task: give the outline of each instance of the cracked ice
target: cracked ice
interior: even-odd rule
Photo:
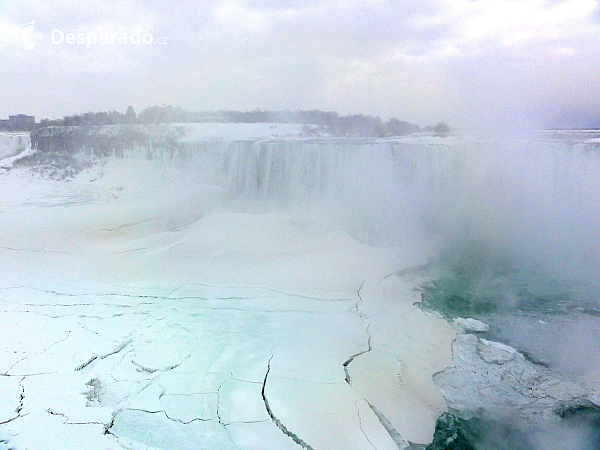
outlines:
[[[256,214],[206,210],[219,202],[220,191],[188,180],[184,184],[201,207],[179,211],[170,203],[181,187],[173,178],[159,189],[156,180],[166,175],[149,162],[115,161],[92,186],[84,178],[65,183],[30,178],[13,171],[0,180],[2,192],[19,188],[21,198],[7,200],[0,208],[0,255],[3,273],[0,283],[0,310],[4,321],[0,333],[0,439],[8,448],[85,449],[359,449],[395,449],[431,440],[436,418],[446,409],[444,400],[430,378],[451,363],[450,345],[455,333],[445,322],[415,309],[416,294],[402,278],[385,276],[417,262],[390,249],[380,249],[358,242],[342,231],[319,232],[284,213]],[[87,201],[64,203],[79,190],[85,191]],[[117,200],[106,195],[117,184],[126,184]],[[391,323],[404,325],[399,334]]]

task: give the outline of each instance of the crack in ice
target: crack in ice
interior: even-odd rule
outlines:
[[[359,409],[356,401],[355,400],[355,405],[359,422],[359,427],[362,433],[365,437],[366,439],[373,448],[377,450],[377,449],[374,445],[370,440],[368,436],[364,430],[362,426],[362,419],[360,413],[360,409]]]
[[[104,359],[120,352],[128,345],[134,341],[130,338],[123,342],[113,350],[105,354],[101,355],[95,355],[91,357],[85,362],[79,365],[74,369],[77,371],[81,371],[95,361],[99,359]]]
[[[349,371],[349,366],[354,360],[356,358],[368,352],[372,351],[371,339],[370,328],[370,324],[368,324],[365,329],[368,337],[367,342],[367,349],[352,355],[343,363],[343,365],[345,376],[345,380],[348,385],[352,386],[351,377]],[[363,323],[364,314],[360,310],[358,306],[363,300],[360,292],[364,284],[364,280],[363,282],[357,291],[358,300],[355,304],[355,308],[358,315],[361,320],[361,326]]]
[[[369,406],[376,416],[381,424],[390,436],[400,450],[406,449],[409,445],[395,428],[391,422],[373,405],[365,399],[365,401]]]
[[[265,405],[266,410],[271,419],[280,430],[286,435],[291,438],[294,442],[302,447],[306,450],[315,450],[299,437],[291,431],[276,417],[271,408],[265,393],[266,385],[271,368],[271,362],[273,358],[272,354],[269,360],[267,369],[262,386],[261,394]]]
[[[25,379],[24,375],[20,381],[19,380],[19,385],[21,388],[21,393],[19,399],[19,405],[16,409],[15,411],[17,415],[11,418],[4,421],[0,422],[0,426],[11,422],[22,417],[21,412],[23,410],[24,406],[25,393],[25,389],[22,383]]]

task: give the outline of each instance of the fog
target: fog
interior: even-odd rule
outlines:
[[[377,287],[415,270],[428,281],[449,280],[450,292],[466,300],[467,308],[460,312],[492,324],[492,338],[510,344],[565,377],[599,388],[598,303],[600,196],[600,163],[597,132],[537,132],[484,136],[457,132],[444,136],[424,134],[392,139],[289,138],[193,138],[198,129],[212,129],[210,124],[173,125],[188,130],[177,146],[127,147],[103,156],[87,148],[78,149],[72,159],[92,165],[72,182],[43,180],[35,165],[24,167],[28,186],[41,190],[35,202],[54,201],[58,191],[58,206],[67,210],[80,201],[85,209],[71,209],[85,231],[101,226],[101,233],[119,232],[111,258],[133,251],[153,251],[151,259],[131,255],[145,266],[136,277],[151,269],[151,279],[169,280],[169,271],[177,271],[177,263],[198,271],[189,258],[202,258],[203,270],[190,277],[210,276],[238,285],[240,278],[253,286],[265,279],[292,289],[305,278],[278,279],[287,267],[265,262],[265,272],[240,272],[236,264],[219,268],[205,252],[227,261],[245,249],[258,264],[269,251],[284,251],[289,238],[293,249],[302,248],[295,240],[318,236],[307,248],[322,244],[328,252],[349,245],[368,254],[386,255],[380,267],[371,259],[359,261],[361,270],[378,267]],[[546,448],[559,437],[544,427],[507,423],[505,415],[492,409],[485,412],[485,418],[499,423],[480,437],[481,448],[496,448],[488,444],[527,434],[529,448]],[[576,449],[580,442],[594,441],[592,419],[565,420],[559,441]],[[386,321],[385,332],[402,336],[410,321],[391,322],[380,311],[368,320]],[[9,150],[26,137],[4,134],[3,147]],[[68,243],[76,236],[80,246],[94,245],[75,227],[76,233],[63,241]],[[342,262],[340,280],[358,267],[348,259]],[[271,134],[296,125],[255,125]],[[106,275],[109,284],[115,275],[126,284],[128,272]],[[41,215],[46,208],[27,208],[23,212]],[[323,277],[324,286],[335,286],[337,278]],[[392,297],[399,308],[404,294]],[[429,376],[414,376],[415,382],[425,382]],[[61,219],[53,214],[45,226]],[[306,270],[314,277],[314,260]],[[246,127],[231,124],[229,132]],[[22,232],[20,246],[29,245]],[[389,265],[388,257],[404,265]],[[37,266],[29,264],[27,271],[35,271]],[[127,247],[119,252],[117,242]],[[6,251],[19,247],[9,244]],[[10,181],[10,170],[3,180]]]
[[[508,133],[486,137],[471,135],[442,138],[433,136],[385,141],[330,139],[237,142],[199,147],[189,143],[182,161],[176,162],[197,179],[223,188],[227,199],[222,207],[249,212],[287,211],[322,231],[342,229],[363,242],[380,247],[393,246],[423,262],[429,257],[437,258],[440,268],[459,272],[468,278],[472,289],[486,295],[493,291],[495,304],[503,310],[517,310],[538,301],[546,308],[572,308],[596,305],[600,300],[598,282],[600,271],[600,187],[597,182],[600,176],[600,159],[594,133],[557,133],[532,131],[511,137]]]
[[[508,259],[515,269],[536,274],[542,287],[551,280],[583,279],[588,286],[594,286],[599,262],[600,240],[598,234],[600,192],[596,182],[600,168],[597,150],[593,146],[566,144],[562,142],[540,142],[533,139],[520,139],[512,140],[508,138],[472,149],[468,149],[460,156],[456,183],[442,194],[443,204],[439,214],[433,213],[433,226],[438,228],[441,237],[440,246],[457,255],[465,251],[481,251],[500,260]]]
[[[163,4],[150,0],[127,0],[76,4],[71,0],[4,0],[0,6],[0,120],[21,113],[52,119],[88,111],[125,111],[130,104],[138,112],[152,105],[174,105],[189,110],[332,110],[342,114],[363,113],[387,119],[394,117],[424,126],[445,121],[453,132],[378,139],[323,135],[311,139],[285,135],[188,137],[168,147],[121,149],[122,155],[94,155],[90,149],[69,149],[91,171],[123,160],[136,160],[136,170],[118,169],[98,184],[113,182],[110,193],[95,193],[95,178],[68,195],[84,202],[108,201],[131,194],[131,203],[103,213],[110,230],[158,217],[163,233],[191,232],[212,214],[247,214],[257,235],[271,213],[285,214],[273,227],[294,226],[311,236],[332,236],[332,246],[358,242],[364,251],[392,255],[407,267],[388,267],[388,259],[373,269],[389,268],[381,283],[408,268],[464,301],[466,313],[490,323],[493,337],[517,348],[556,372],[600,390],[600,205],[600,132],[580,129],[599,127],[600,6],[596,0],[481,0],[389,1],[287,0],[274,4],[260,0],[179,0]],[[583,448],[596,438],[588,436],[590,422],[564,421],[564,430],[524,429],[530,448]],[[1,135],[0,159],[27,148],[25,134]],[[52,42],[55,34],[92,36],[125,35],[124,42]],[[506,424],[500,424],[483,445],[501,442]],[[35,167],[24,186],[49,174]],[[21,198],[19,192],[2,192],[7,204]],[[151,37],[147,44],[133,42],[136,34]],[[13,161],[4,160],[1,172],[9,174]],[[193,253],[205,243],[190,237]],[[9,242],[2,252],[22,251]],[[44,181],[33,190],[40,193],[50,185]],[[248,248],[254,249],[253,236],[246,236]],[[255,248],[269,245],[262,235]],[[41,193],[32,203],[53,197]]]
[[[390,247],[421,264],[428,261],[429,276],[458,278],[456,292],[472,303],[472,315],[492,324],[496,336],[567,377],[581,381],[596,389],[600,387],[598,376],[600,285],[600,155],[593,133],[545,133],[532,131],[499,137],[464,136],[444,139],[433,137],[393,142],[328,141],[249,144],[230,150],[224,165],[199,168],[203,178],[217,173],[229,194],[225,208],[250,212],[285,211],[321,232],[342,229],[362,242],[381,247]],[[563,422],[558,432],[549,425],[539,428],[508,422],[486,431],[478,444],[483,449],[515,447],[538,449],[592,449],[596,443],[594,418]],[[492,410],[485,417],[506,421]]]

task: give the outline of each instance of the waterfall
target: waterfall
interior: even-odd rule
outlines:
[[[259,204],[266,208],[305,207],[327,215],[341,223],[355,235],[371,242],[396,242],[405,240],[408,232],[423,231],[437,235],[444,243],[478,239],[497,250],[525,254],[534,264],[532,254],[541,254],[540,247],[557,257],[575,253],[593,258],[597,243],[600,203],[600,153],[598,144],[592,139],[567,139],[551,135],[501,141],[426,137],[397,139],[259,139],[235,140],[217,139],[183,142],[171,147],[135,146],[123,152],[125,158],[152,159],[191,170],[203,183],[225,188],[230,199],[238,199],[239,204]]]
[[[17,155],[23,151],[31,148],[31,141],[28,133],[0,133],[0,159],[11,157]]]
[[[123,152],[124,158],[151,159],[180,167],[193,174],[204,184],[224,187],[230,199],[241,205],[259,207],[263,209],[300,208],[314,212],[330,221],[340,224],[355,236],[370,242],[392,242],[394,238],[425,206],[453,175],[453,165],[458,147],[441,139],[428,141],[407,140],[320,139],[272,139],[268,140],[241,140],[237,141],[215,140],[183,143],[173,148],[161,147],[135,146]]]

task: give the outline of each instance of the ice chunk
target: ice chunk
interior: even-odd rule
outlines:
[[[502,343],[480,339],[478,346],[478,352],[481,359],[488,363],[504,364],[513,360],[518,354],[517,350]]]
[[[485,332],[489,331],[490,327],[489,325],[481,321],[471,318],[456,318],[453,322],[454,328],[458,331],[464,331]]]

